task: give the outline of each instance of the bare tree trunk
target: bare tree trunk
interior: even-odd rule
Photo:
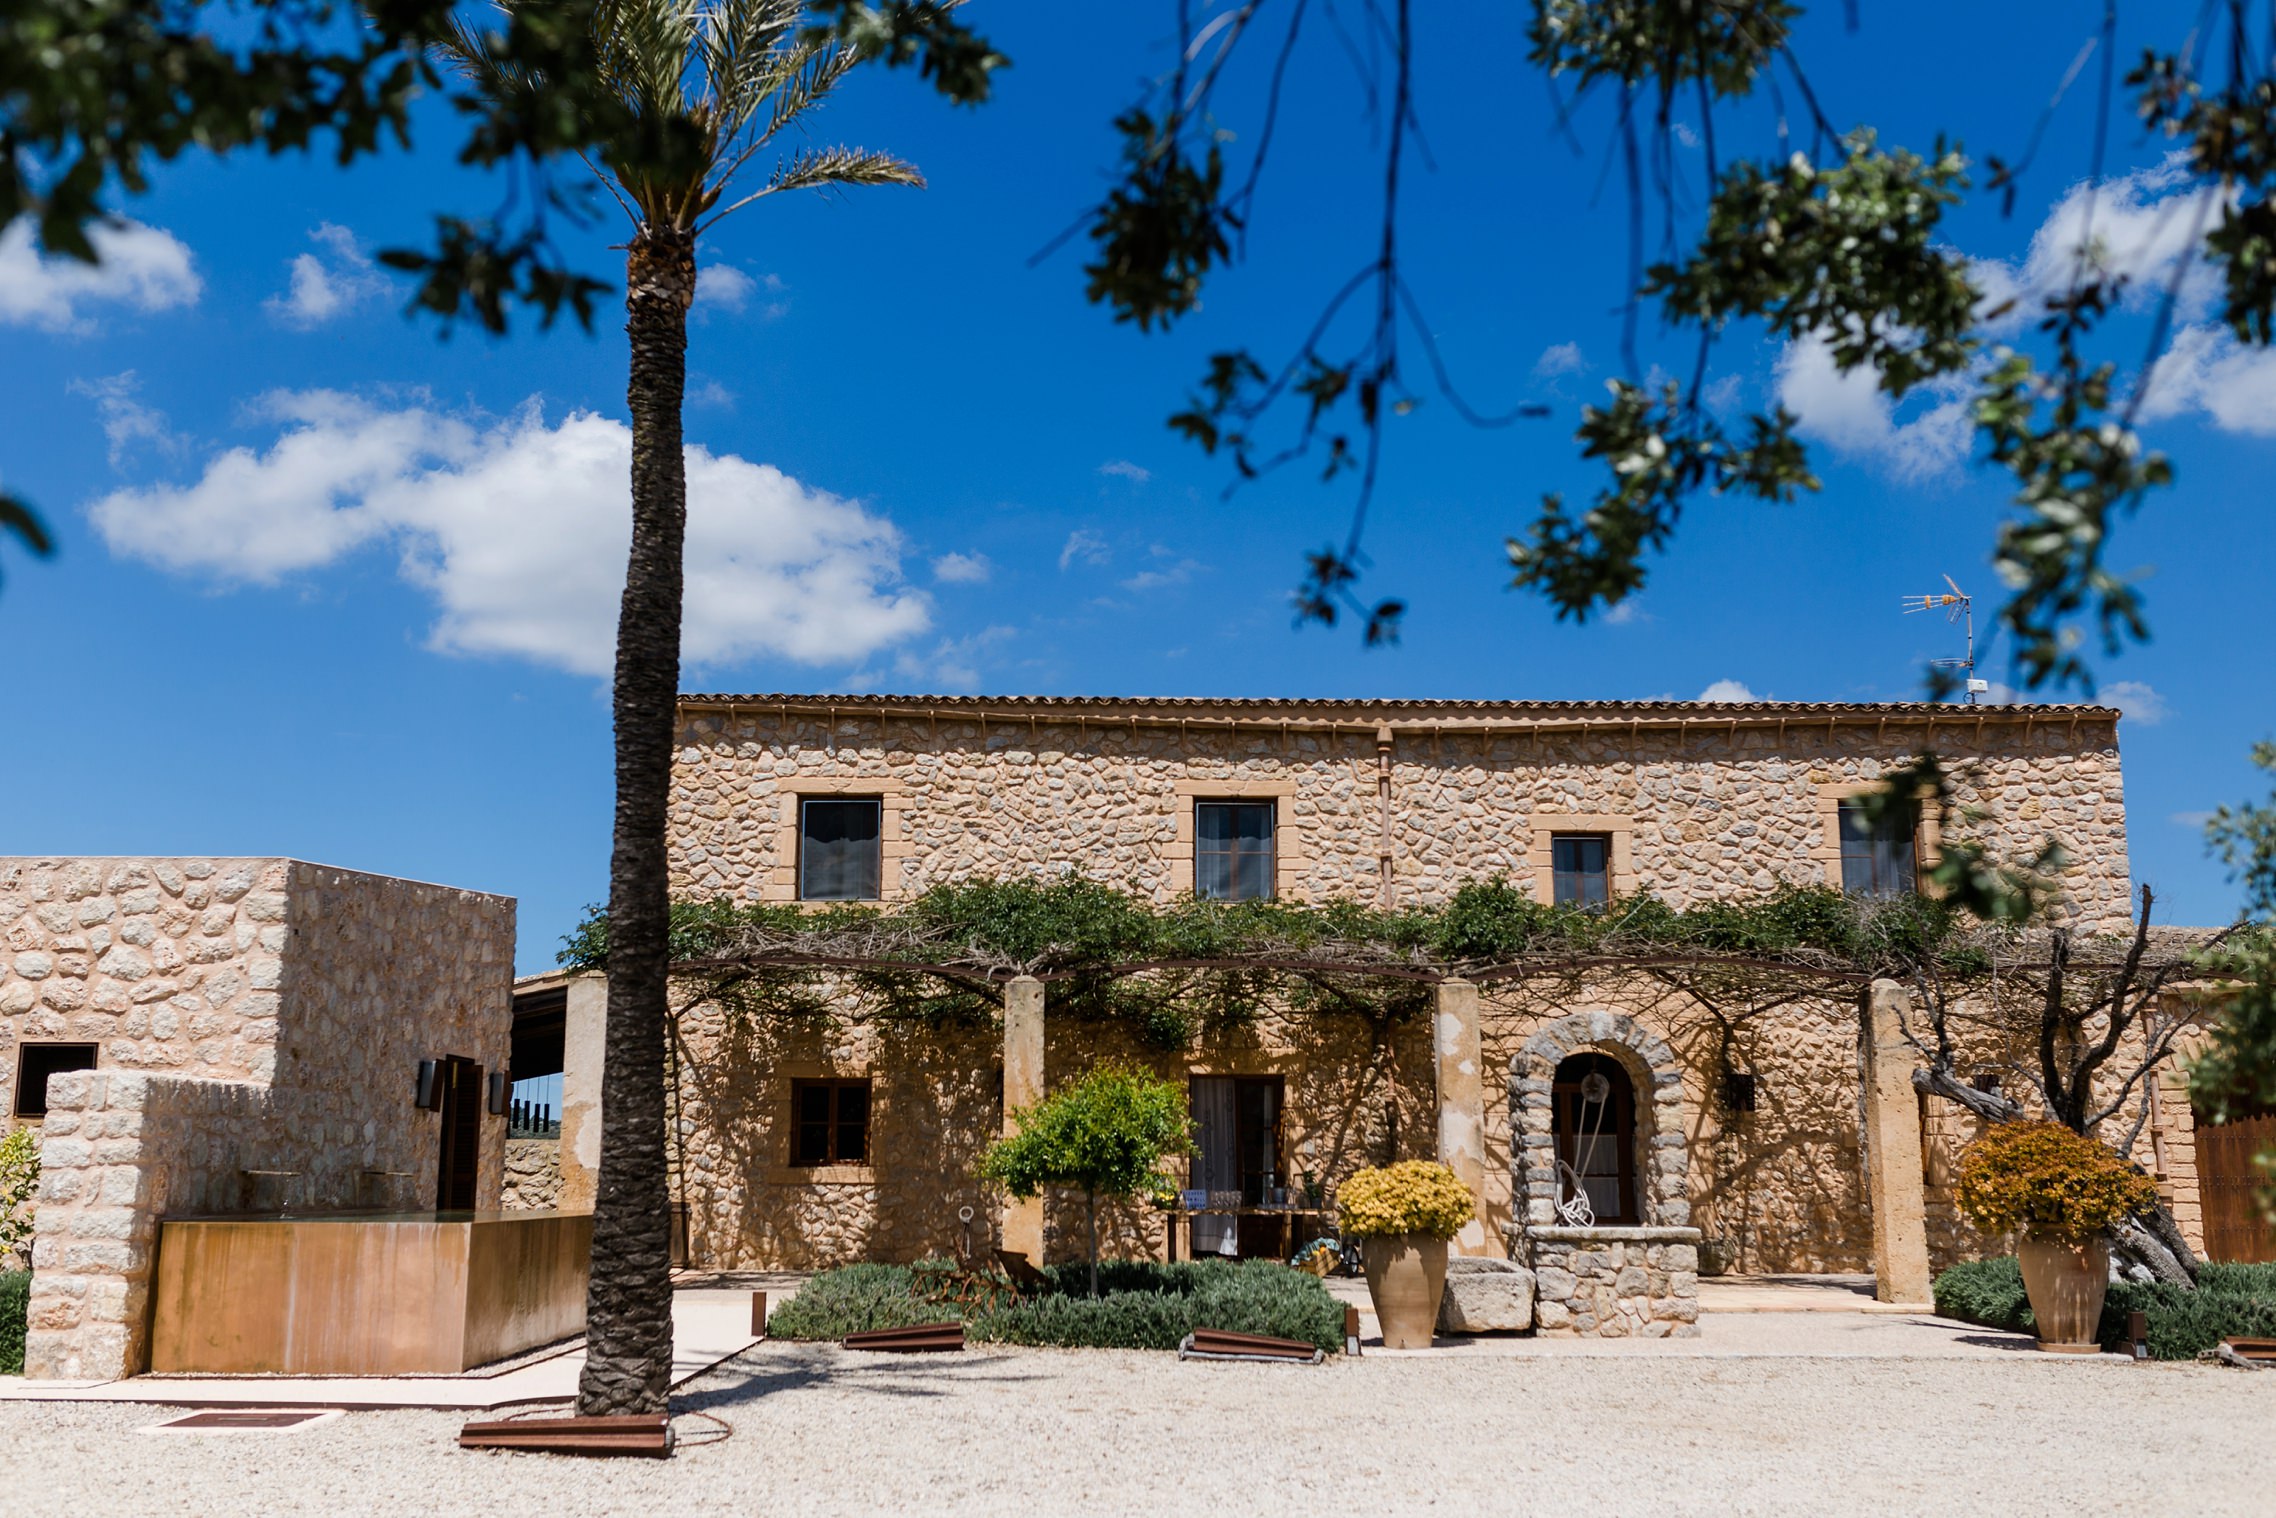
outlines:
[[[632,419],[631,545],[620,615],[614,693],[616,795],[609,900],[609,970],[601,1145],[587,1309],[587,1356],[576,1408],[584,1416],[666,1411],[672,1342],[664,1070],[668,980],[667,812],[677,693],[686,510],[681,415],[685,376],[686,315],[695,292],[694,244],[687,234],[647,227],[634,239],[627,256],[628,397]]]
[[[1099,1255],[1095,1191],[1088,1191],[1086,1196],[1088,1219],[1089,1249],[1089,1296],[1095,1300],[1098,1296],[1098,1267]]]

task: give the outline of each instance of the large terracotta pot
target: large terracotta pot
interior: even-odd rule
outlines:
[[[1444,1291],[1448,1251],[1448,1241],[1417,1234],[1368,1237],[1362,1243],[1368,1286],[1386,1349],[1430,1348]]]
[[[2083,1246],[2025,1240],[2018,1245],[2018,1258],[2038,1330],[2041,1351],[2090,1354],[2099,1352],[2096,1334],[2108,1284],[2109,1249],[2100,1239]]]

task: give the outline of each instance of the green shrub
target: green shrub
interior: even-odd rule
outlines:
[[[1959,1263],[1938,1276],[1932,1287],[1938,1316],[2013,1332],[2033,1332],[2035,1327],[2018,1261],[2013,1256]]]
[[[1302,1340],[1333,1352],[1343,1343],[1343,1306],[1317,1278],[1270,1261],[1157,1263],[1107,1260],[1099,1265],[1099,1298],[1090,1298],[1088,1263],[1054,1266],[1045,1272],[1051,1284],[1016,1303],[974,1313],[916,1298],[908,1267],[861,1264],[818,1274],[770,1319],[770,1334],[789,1340],[829,1340],[867,1329],[963,1320],[972,1341],[1056,1347],[1175,1349],[1186,1334],[1202,1327]]]
[[[31,1277],[27,1271],[0,1271],[0,1374],[21,1374],[23,1370],[29,1292]]]
[[[2276,1337],[2276,1264],[2214,1264],[2204,1265],[2194,1291],[2163,1283],[2115,1282],[2110,1286],[2096,1336],[2106,1350],[2125,1350],[2129,1313],[2144,1312],[2150,1356],[2160,1360],[2189,1360],[2228,1337]],[[1940,1275],[1933,1286],[1939,1315],[2011,1332],[2036,1332],[2018,1263],[2012,1256],[1960,1264]]]
[[[837,1340],[856,1332],[960,1320],[961,1314],[955,1305],[924,1302],[914,1295],[912,1273],[906,1265],[858,1264],[816,1274],[793,1298],[772,1311],[767,1329],[772,1337],[794,1340]]]

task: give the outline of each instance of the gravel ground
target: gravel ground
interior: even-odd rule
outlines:
[[[897,1359],[772,1343],[718,1369],[677,1398],[682,1453],[670,1463],[457,1452],[458,1414],[360,1411],[298,1434],[145,1437],[166,1410],[122,1405],[0,1404],[0,1514],[337,1514],[474,1511],[557,1514],[986,1514],[1343,1513],[1707,1514],[2268,1513],[2276,1508],[2276,1374],[2013,1355],[1972,1359],[1720,1358],[1716,1359],[1372,1358],[1308,1368],[1179,1361],[1162,1354],[1008,1350]]]

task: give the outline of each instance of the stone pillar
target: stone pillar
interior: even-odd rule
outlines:
[[[603,1078],[608,981],[604,973],[573,976],[566,987],[563,1059],[563,1101],[558,1156],[560,1176],[555,1207],[562,1212],[589,1213],[594,1208],[601,1146]]]
[[[1919,1310],[1931,1304],[1932,1295],[1925,1223],[1924,1163],[1919,1104],[1911,1079],[1915,1053],[1904,1037],[1902,1019],[1910,1007],[1910,992],[1897,981],[1875,980],[1868,995],[1866,1090],[1867,1145],[1873,1224],[1873,1260],[1878,1301],[1908,1310]]]
[[[1022,975],[1007,984],[1004,1005],[1004,1134],[1009,1137],[1016,1129],[1012,1114],[1041,1100],[1044,1091],[1045,1001],[1043,981]],[[1042,1196],[1025,1201],[1007,1199],[1002,1216],[1003,1249],[1022,1254],[1039,1267],[1043,1262],[1044,1208]]]
[[[1484,1217],[1486,1168],[1484,1091],[1478,993],[1473,983],[1451,978],[1435,986],[1432,1024],[1437,1108],[1437,1157],[1473,1192],[1479,1213],[1452,1242],[1454,1253],[1468,1256],[1502,1252],[1492,1247],[1495,1236]]]

